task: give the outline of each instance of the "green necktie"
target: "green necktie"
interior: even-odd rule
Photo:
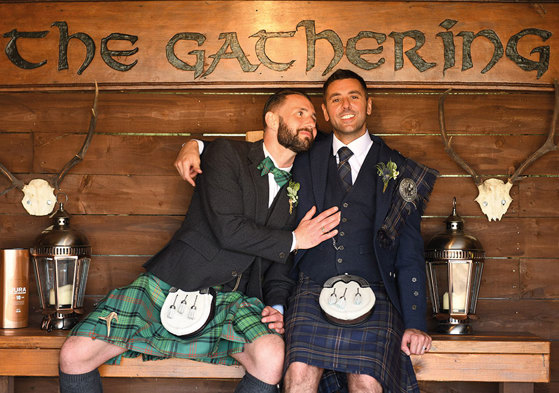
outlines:
[[[257,167],[257,169],[261,170],[261,177],[272,173],[277,184],[281,187],[288,183],[291,177],[291,173],[277,168],[269,156],[267,156]]]

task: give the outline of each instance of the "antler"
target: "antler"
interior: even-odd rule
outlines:
[[[15,188],[23,189],[24,183],[13,175],[4,165],[0,163],[0,172],[1,172],[9,179],[12,184],[0,193],[0,197],[1,196],[5,194],[11,190]]]
[[[548,136],[546,140],[543,145],[525,160],[516,170],[513,174],[508,180],[511,184],[517,180],[522,180],[522,178],[518,179],[523,171],[539,158],[549,152],[557,150],[558,146],[554,143],[554,139],[556,128],[557,119],[559,114],[559,88],[558,84],[557,79],[554,80],[555,98],[555,102],[553,115],[552,122]]]
[[[68,171],[72,168],[78,163],[82,161],[85,154],[90,144],[95,130],[97,117],[98,86],[96,81],[95,83],[95,95],[94,100],[88,133],[79,153],[74,156],[61,170],[53,179],[53,186],[57,191],[59,188],[59,186]]]
[[[482,183],[481,176],[476,173],[454,150],[451,146],[451,141],[452,137],[448,139],[446,132],[444,109],[444,100],[446,96],[451,90],[450,89],[443,93],[439,100],[439,122],[441,133],[441,137],[443,141],[445,152],[458,164],[468,173],[472,176],[475,183],[478,187]]]

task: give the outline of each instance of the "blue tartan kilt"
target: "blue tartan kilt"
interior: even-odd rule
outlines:
[[[347,387],[346,373],[371,375],[382,385],[385,393],[420,393],[410,357],[400,350],[404,328],[401,316],[389,300],[383,285],[372,284],[372,288],[376,297],[376,302],[369,320],[357,326],[343,327],[332,324],[325,319],[319,306],[318,300],[322,286],[301,275],[295,294],[290,298],[286,319],[286,345],[287,349],[285,367],[294,362],[302,362],[325,370],[319,385],[319,392],[324,393],[342,391],[346,391]]]

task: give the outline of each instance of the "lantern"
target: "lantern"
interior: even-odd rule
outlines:
[[[463,230],[464,222],[456,212],[456,198],[454,198],[452,214],[446,219],[446,232],[434,236],[427,245],[425,250],[427,275],[434,316],[438,320],[437,332],[451,334],[472,334],[471,320],[475,318],[476,307],[481,281],[485,255],[482,245],[475,237],[465,234]]]
[[[41,328],[50,331],[54,329],[70,329],[77,323],[79,314],[83,314],[83,303],[91,255],[91,248],[87,239],[83,234],[69,227],[70,216],[64,209],[63,203],[59,203],[59,209],[51,215],[52,225],[45,229],[36,239],[34,247],[30,249],[37,283],[40,302],[44,316]]]

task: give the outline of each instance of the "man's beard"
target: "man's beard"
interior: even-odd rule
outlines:
[[[313,130],[309,128],[301,128],[295,131],[289,128],[285,123],[281,117],[280,117],[277,137],[278,141],[282,146],[291,150],[296,153],[304,152],[309,150],[314,140]],[[310,138],[299,138],[299,131],[308,131],[310,134]]]

